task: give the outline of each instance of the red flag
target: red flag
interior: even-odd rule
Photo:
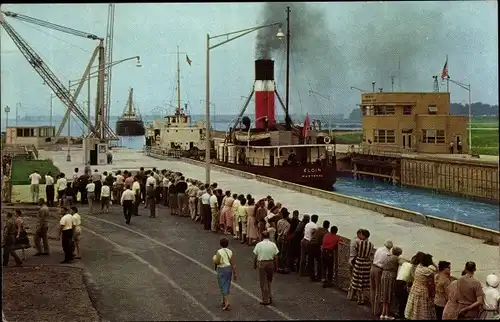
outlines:
[[[308,114],[307,112],[303,127],[302,132],[303,137],[307,137],[309,133],[310,129],[310,119]]]
[[[191,66],[192,61],[190,60],[187,54],[186,55],[186,59],[187,63]]]
[[[442,80],[446,79],[444,78],[449,78],[448,71],[448,66],[447,68],[448,60],[448,56],[446,56],[446,60],[442,71],[441,76]]]

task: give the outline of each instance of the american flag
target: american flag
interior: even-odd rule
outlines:
[[[449,78],[448,69],[448,65],[447,67],[448,61],[448,56],[446,56],[446,60],[444,65],[443,68],[441,75],[442,80],[446,79],[444,78]]]

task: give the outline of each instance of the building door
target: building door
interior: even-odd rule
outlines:
[[[410,150],[412,146],[412,134],[410,133],[402,133],[402,145],[403,149],[408,150]]]

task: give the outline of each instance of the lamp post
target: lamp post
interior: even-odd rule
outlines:
[[[10,111],[10,108],[7,104],[7,107],[6,105],[4,109],[6,116],[6,129],[7,131],[8,123],[8,115]]]
[[[469,84],[465,84],[457,81],[451,80],[453,79],[448,78],[448,81],[453,83],[462,88],[468,91],[468,99],[469,103],[468,110],[468,149],[469,155],[472,155],[472,137],[471,133],[472,127],[471,128],[472,123],[472,119],[471,98],[471,86],[469,82]]]
[[[209,104],[213,107],[213,116],[212,123],[215,123],[216,109],[216,108],[215,104],[210,102]],[[201,103],[205,102],[205,100],[200,100],[200,104]]]
[[[331,140],[332,138],[332,130],[331,128],[332,114],[331,97],[328,95],[324,95],[314,91],[310,90],[309,91],[309,96],[311,96],[311,94],[315,94],[329,101],[329,110],[328,108],[329,114],[329,118],[328,122],[329,134]]]
[[[50,110],[49,121],[51,128],[53,125],[53,98],[57,97],[57,95],[52,92],[51,91],[50,98]]]
[[[281,30],[282,23],[278,22],[249,28],[214,36],[207,34],[206,39],[206,90],[205,107],[206,129],[205,143],[206,147],[205,166],[205,182],[210,183],[210,110],[210,50],[214,49],[222,45],[258,30],[269,27],[276,26],[280,27],[277,34],[277,38],[283,38],[284,34]],[[227,39],[216,44],[210,46],[210,40],[222,37],[226,37]]]

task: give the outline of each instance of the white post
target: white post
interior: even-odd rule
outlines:
[[[50,114],[49,118],[50,126],[54,125],[53,124],[53,97],[54,97],[53,93],[51,93],[50,100]]]
[[[206,86],[205,113],[206,123],[205,146],[206,144],[205,151],[205,183],[210,184],[210,166],[211,168],[210,159],[210,77],[210,68],[209,64],[210,60],[210,48],[209,44],[210,38],[209,34],[207,34],[206,43]]]
[[[469,107],[468,111],[469,115],[468,134],[469,155],[472,155],[472,133],[471,135],[472,126],[471,128],[472,122],[472,117],[471,98],[471,87],[469,83],[468,88],[468,93]]]

